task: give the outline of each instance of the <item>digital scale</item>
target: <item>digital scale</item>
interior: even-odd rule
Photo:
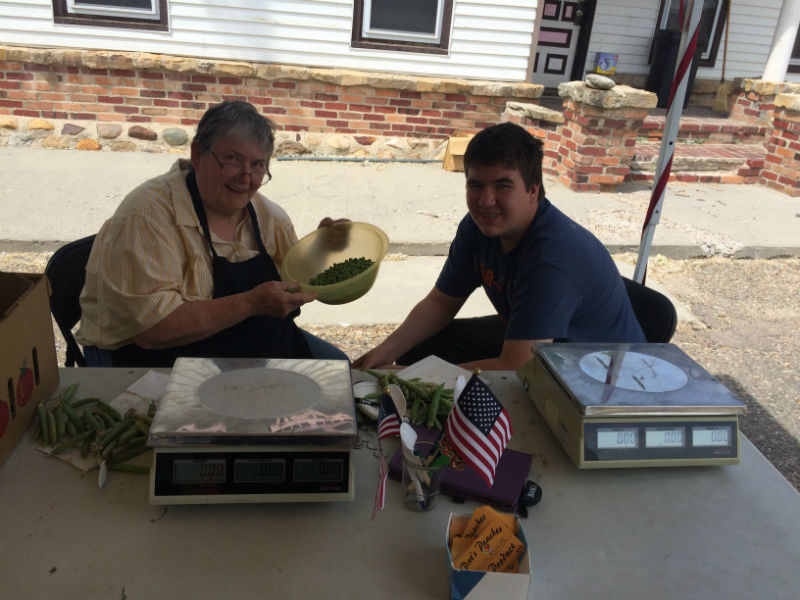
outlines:
[[[576,466],[582,468],[718,465],[738,464],[740,460],[738,418],[746,406],[724,386],[673,344],[631,344],[537,343],[532,346],[533,357],[517,371],[518,377],[535,405]]]
[[[352,451],[358,436],[349,364],[347,360],[177,358],[150,428],[148,444],[153,447],[153,466],[150,473],[150,504],[168,504],[348,501],[354,499],[354,467]]]

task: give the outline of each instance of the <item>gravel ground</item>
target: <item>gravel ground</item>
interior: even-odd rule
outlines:
[[[796,338],[800,328],[800,258],[761,260],[718,258],[671,260],[655,255],[649,262],[648,277],[660,284],[690,312],[689,318],[680,319],[673,342],[720,380],[748,406],[741,423],[742,431],[799,492],[800,486],[800,346]],[[393,329],[392,325],[307,328],[313,333],[341,347],[351,358],[355,358],[382,340]],[[0,270],[16,272],[43,272],[49,253],[0,252]],[[64,343],[56,327],[56,340],[59,362],[63,365]],[[615,255],[618,260],[635,263],[636,255]]]

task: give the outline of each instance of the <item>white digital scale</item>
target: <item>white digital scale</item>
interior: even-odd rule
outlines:
[[[354,499],[354,467],[352,451],[358,436],[349,364],[347,360],[177,358],[150,428],[148,444],[153,447],[153,466],[150,472],[150,504],[238,503],[347,501]]]
[[[673,344],[631,344],[537,343],[532,346],[533,357],[516,372],[533,402],[575,465],[583,469],[619,467],[718,465],[738,464],[740,460],[738,418],[746,406],[724,386]]]

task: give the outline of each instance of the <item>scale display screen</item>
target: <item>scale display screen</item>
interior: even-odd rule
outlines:
[[[737,424],[733,421],[705,422],[659,422],[647,421],[639,423],[628,422],[622,423],[605,423],[598,421],[584,422],[584,461],[590,462],[601,461],[632,461],[666,459],[699,459],[733,457],[738,456],[737,439]]]
[[[154,454],[154,464],[151,474],[151,502],[155,504],[214,502],[229,502],[345,500],[353,498],[353,479],[350,450],[346,449],[332,449],[313,451],[287,449],[278,450],[204,449],[187,450],[170,450],[158,449]]]

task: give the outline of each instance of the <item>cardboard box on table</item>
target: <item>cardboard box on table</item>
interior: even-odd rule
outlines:
[[[519,560],[519,573],[505,573],[460,569],[453,564],[453,558],[450,550],[451,526],[455,525],[457,531],[462,531],[472,514],[451,514],[447,526],[445,542],[447,550],[450,591],[451,600],[527,600],[531,574],[530,553],[523,529],[519,525],[517,535],[526,547]]]
[[[45,274],[24,274],[0,272],[0,467],[4,463],[30,424],[40,401],[48,399],[58,386],[59,379],[54,337],[50,312],[48,283]]]

